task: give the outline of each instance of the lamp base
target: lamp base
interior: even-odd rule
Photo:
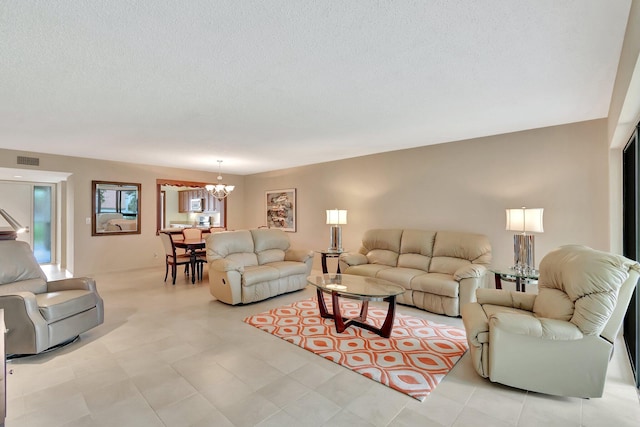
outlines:
[[[513,269],[519,272],[529,273],[535,270],[535,243],[533,235],[521,234],[516,234],[514,237],[514,264]]]
[[[341,227],[337,225],[333,225],[335,226],[331,226],[330,233],[330,246],[327,251],[334,252],[343,252],[342,244],[341,231]]]

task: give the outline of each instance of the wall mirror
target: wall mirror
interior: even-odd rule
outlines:
[[[141,234],[140,208],[140,198],[141,184],[104,181],[92,181],[92,235],[97,236],[131,234]]]

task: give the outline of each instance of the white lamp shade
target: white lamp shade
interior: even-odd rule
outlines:
[[[536,232],[541,233],[544,231],[543,226],[543,208],[535,208],[531,209],[525,208],[518,208],[514,209],[506,209],[506,230],[523,232]]]
[[[347,210],[342,210],[335,209],[331,210],[326,210],[326,224],[336,225],[340,225],[347,224]]]

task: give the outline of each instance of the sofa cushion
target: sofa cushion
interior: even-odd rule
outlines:
[[[396,253],[400,253],[401,237],[404,230],[398,229],[373,229],[365,232],[365,233],[362,239],[362,244],[361,253],[365,254],[375,249],[379,249],[388,250]]]
[[[413,278],[410,284],[410,288],[416,291],[424,292],[453,298],[457,298],[458,296],[459,283],[453,279],[451,275],[438,273],[424,273]]]
[[[491,246],[488,237],[484,235],[463,232],[439,231],[436,235],[433,250],[433,257],[448,257],[468,260],[473,263],[484,264],[488,265],[491,261]]]
[[[398,253],[389,250],[379,249],[375,249],[370,251],[366,254],[369,264],[379,264],[391,267],[395,267],[397,265],[398,257]]]
[[[289,239],[286,233],[278,229],[269,229],[264,228],[260,229],[252,229],[250,232],[253,238],[255,248],[255,252],[260,252],[271,249],[278,249],[285,251],[289,249],[290,245]]]
[[[403,230],[401,241],[400,254],[408,254],[410,253],[423,255],[429,257],[434,256],[432,251],[436,233],[437,232],[411,229]]]
[[[574,305],[574,311],[570,321],[578,327],[586,335],[597,335],[601,333],[612,313],[617,301],[619,291],[622,284],[629,276],[629,268],[635,262],[618,255],[594,250],[583,246],[575,245],[567,245],[548,253],[541,262],[540,269],[539,287],[541,295],[545,289],[556,289],[565,293]],[[543,311],[544,303],[536,301],[534,305],[534,311],[537,315]]]
[[[214,259],[225,258],[231,254],[240,253],[254,253],[254,243],[251,233],[247,230],[240,230],[236,231],[232,231],[215,233],[211,233],[207,236],[206,241],[207,255],[208,259]]]
[[[433,257],[428,271],[434,273],[439,273],[448,275],[453,276],[455,272],[461,268],[471,264],[469,260],[452,257],[443,256]]]
[[[255,265],[246,267],[242,276],[242,286],[252,286],[264,282],[269,281],[276,280],[280,278],[280,271],[277,269],[268,265]]]
[[[285,257],[285,252],[281,249],[269,249],[257,253],[257,259],[259,264],[262,265],[275,262],[283,261]]]
[[[387,269],[391,269],[391,267],[383,265],[377,264],[361,264],[363,265],[351,266],[341,272],[344,274],[351,274],[370,277],[376,277],[379,272]]]
[[[402,267],[415,269],[419,269],[425,272],[429,271],[430,261],[431,263],[431,257],[419,254],[413,253],[407,253],[403,254],[400,254],[398,258],[397,266]]]
[[[287,277],[292,275],[307,274],[307,268],[306,264],[300,262],[290,261],[282,261],[280,262],[274,262],[269,264],[269,266],[277,270],[279,274],[279,277]]]
[[[96,307],[98,301],[95,293],[88,290],[67,290],[64,291],[44,293],[36,295],[36,301],[40,312],[46,321],[49,323],[64,319],[90,309]]]
[[[425,274],[423,270],[418,269],[402,268],[390,268],[379,271],[376,277],[382,279],[390,281],[394,283],[402,286],[407,289],[411,289],[410,284],[413,279],[418,276]]]
[[[248,252],[244,253],[233,253],[224,258],[228,261],[231,261],[244,267],[251,266],[257,266],[258,262],[257,255],[252,252]],[[209,262],[213,260],[208,259]]]

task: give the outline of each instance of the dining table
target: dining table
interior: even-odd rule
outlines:
[[[192,284],[195,284],[198,251],[205,249],[206,245],[205,239],[185,239],[183,240],[174,242],[175,247],[184,249],[190,254],[190,258],[191,274]]]

